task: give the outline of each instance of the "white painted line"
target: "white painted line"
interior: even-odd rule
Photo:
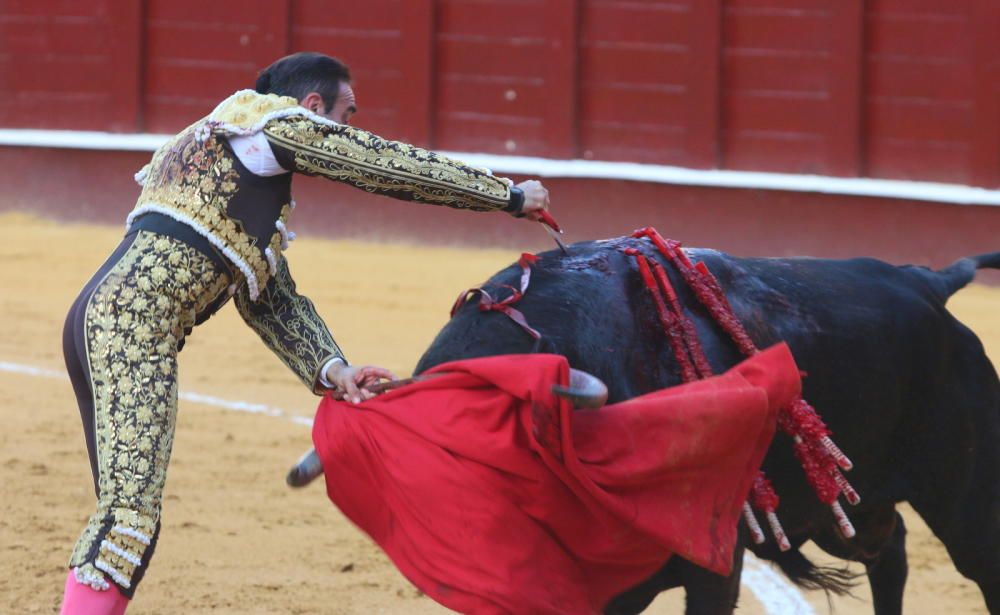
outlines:
[[[177,395],[180,400],[224,409],[285,419],[297,424],[312,427],[312,418],[294,415],[275,407],[241,401],[233,401],[193,392],[182,392]],[[68,375],[64,372],[4,361],[0,361],[0,371],[30,376],[69,381]]]
[[[798,590],[784,577],[773,570],[769,565],[762,562],[747,550],[744,557],[744,566],[741,577],[742,583],[749,588],[762,605],[766,613],[778,615],[815,615],[815,611]]]
[[[741,582],[758,598],[768,615],[815,615],[814,611],[801,594],[790,582],[753,556],[750,552],[746,552]],[[234,401],[196,393],[188,393],[180,392],[179,399],[191,402],[235,411],[281,418],[306,426],[312,426],[312,418],[293,415],[275,407],[241,401]],[[65,372],[36,367],[12,362],[0,361],[0,371],[28,376],[69,381]]]
[[[0,361],[0,371],[8,372],[39,377],[52,378],[64,380],[69,380],[68,375],[63,371],[58,371],[34,367],[26,365],[8,362]]]
[[[967,205],[1000,206],[1000,191],[959,184],[862,178],[844,178],[812,175],[724,170],[702,170],[663,165],[572,159],[568,160],[462,152],[440,152],[445,155],[478,167],[486,167],[499,173],[518,174],[540,177],[606,179],[693,186],[802,192],[899,199]],[[92,150],[155,151],[172,136],[163,134],[23,129],[0,129],[0,146],[59,148]]]

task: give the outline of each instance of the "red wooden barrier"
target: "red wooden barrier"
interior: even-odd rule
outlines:
[[[441,149],[659,163],[685,166],[915,179],[1000,187],[1000,3],[995,0],[687,0],[618,2],[607,0],[302,0],[8,0],[0,4],[0,126],[172,133],[204,114],[233,90],[252,86],[259,69],[287,52],[310,48],[340,56],[353,68],[361,111],[356,122],[380,134]]]

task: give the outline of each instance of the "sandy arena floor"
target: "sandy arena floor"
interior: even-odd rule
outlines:
[[[415,615],[446,612],[411,586],[371,542],[340,515],[318,485],[301,492],[288,490],[282,479],[287,468],[310,444],[308,428],[285,417],[243,413],[189,401],[182,402],[163,516],[164,524],[157,555],[129,613],[307,614],[402,613]],[[61,332],[64,315],[76,293],[121,238],[120,228],[62,225],[19,214],[0,214],[5,240],[0,246],[0,531],[0,614],[57,613],[69,550],[93,505],[91,481],[78,414],[68,381],[62,377]],[[449,306],[460,290],[477,284],[518,255],[507,251],[472,251],[312,240],[298,240],[289,255],[300,290],[312,297],[352,361],[379,363],[405,376],[446,319]],[[181,391],[269,405],[297,417],[311,417],[317,402],[244,325],[233,308],[229,307],[194,333],[181,357]],[[907,588],[907,614],[985,613],[978,589],[955,572],[940,544],[909,509],[905,509],[909,530],[910,579]],[[1000,361],[1000,289],[980,287],[965,289],[952,302],[952,310],[980,335],[996,363]],[[835,614],[871,614],[866,585],[852,598],[835,599]],[[683,592],[662,594],[650,613],[682,613]],[[740,613],[765,614],[763,605],[744,587]],[[821,593],[806,596],[816,613],[828,613],[827,600]],[[14,363],[43,370],[31,373],[11,371]]]

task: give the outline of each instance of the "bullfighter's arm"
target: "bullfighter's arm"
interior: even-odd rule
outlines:
[[[503,211],[513,214],[519,214],[525,200],[523,192],[485,171],[408,144],[383,139],[369,132],[345,125],[320,122],[304,116],[291,116],[272,120],[262,129],[279,164],[287,170],[344,182],[367,191],[396,198],[477,211]]]
[[[326,368],[335,360],[347,361],[323,320],[317,313],[312,301],[296,292],[296,285],[290,274],[286,258],[280,257],[276,271],[255,302],[250,300],[246,285],[242,285],[235,297],[235,303],[241,316],[258,334],[267,346],[316,394],[321,394],[324,387],[329,388],[330,384],[325,379]]]

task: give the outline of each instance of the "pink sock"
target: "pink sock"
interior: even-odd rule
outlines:
[[[112,584],[108,590],[100,591],[83,584],[77,582],[73,570],[70,570],[65,583],[61,615],[124,615],[130,599],[122,595],[117,587]]]

